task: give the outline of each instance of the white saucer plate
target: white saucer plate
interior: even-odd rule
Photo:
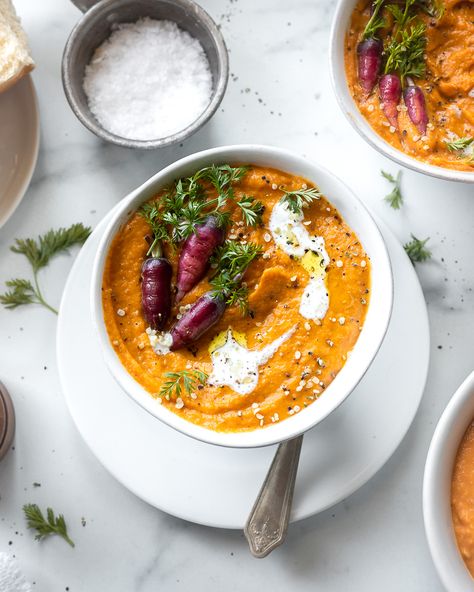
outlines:
[[[28,187],[36,165],[39,146],[39,118],[36,94],[31,76],[27,75],[12,87],[0,95],[0,135],[2,139],[0,143],[0,228],[4,225],[13,213],[23,197]]]
[[[61,303],[57,336],[57,354],[61,384],[71,414],[84,440],[105,468],[128,489],[150,504],[174,516],[209,526],[239,529],[243,527],[274,454],[276,446],[254,449],[232,449],[214,446],[194,440],[167,427],[136,404],[124,393],[107,370],[90,318],[89,289],[93,260],[106,219],[97,228],[82,249],[70,273]],[[305,435],[297,480],[291,521],[296,521],[325,510],[348,496],[364,484],[382,467],[399,445],[412,422],[423,394],[429,363],[429,328],[425,301],[414,269],[399,243],[385,226],[381,225],[393,265],[395,295],[392,319],[385,340],[374,362],[354,392],[335,412]]]

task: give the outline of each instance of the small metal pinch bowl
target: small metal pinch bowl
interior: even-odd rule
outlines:
[[[216,111],[224,95],[227,84],[229,71],[227,50],[222,36],[216,24],[202,8],[191,0],[71,0],[84,14],[70,35],[65,47],[62,60],[62,77],[65,93],[70,106],[82,124],[99,137],[107,141],[124,147],[148,149],[154,149],[178,143],[189,137],[205,124]],[[85,69],[97,48],[112,34],[115,25],[122,23],[132,23],[143,17],[148,17],[153,19],[174,21],[178,26],[200,42],[207,56],[212,76],[212,92],[210,102],[198,118],[184,129],[165,137],[148,140],[140,140],[121,137],[104,129],[91,112],[83,86]]]

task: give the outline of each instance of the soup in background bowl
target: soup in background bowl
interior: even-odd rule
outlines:
[[[389,259],[379,230],[363,206],[342,183],[318,166],[278,149],[255,146],[239,146],[211,150],[188,157],[168,167],[123,201],[106,230],[97,255],[93,274],[92,311],[108,366],[127,394],[155,416],[187,434],[212,443],[234,446],[258,446],[289,439],[319,422],[342,402],[367,370],[386,332],[392,304],[392,281]],[[219,242],[204,277],[175,298],[167,322],[154,324],[142,303],[142,264],[150,257],[156,230],[148,214],[178,199],[191,178],[200,179],[199,198],[208,204],[204,212],[227,217],[224,240]],[[168,234],[161,242],[172,269],[172,285],[183,283],[176,276],[186,234],[175,240]],[[232,185],[225,207],[217,212],[211,208],[217,203],[216,176],[225,173],[239,177]],[[241,270],[229,263],[239,250],[259,252]],[[240,202],[247,199],[261,218],[252,226]],[[196,305],[200,321],[208,328],[195,336]],[[211,303],[216,319],[207,327],[205,318]],[[207,312],[202,317],[199,303],[203,302]],[[243,315],[238,295],[244,295]],[[243,174],[234,173],[246,164]],[[166,227],[172,234],[174,223]]]
[[[427,456],[423,484],[423,513],[426,534],[433,561],[446,590],[452,591],[465,590],[474,590],[474,581],[468,569],[472,564],[468,555],[472,550],[472,532],[468,525],[472,509],[472,479],[469,475],[474,469],[474,462],[465,473],[463,469],[473,460],[468,440],[465,436],[471,425],[474,417],[474,371],[465,380],[452,397],[441,416],[434,433]],[[459,464],[460,459],[464,467]]]
[[[330,44],[330,65],[332,84],[343,113],[361,136],[380,152],[395,161],[414,170],[448,180],[474,183],[474,106],[472,61],[473,23],[472,16],[474,4],[460,0],[447,0],[443,2],[413,2],[404,15],[407,2],[370,2],[362,0],[339,0],[333,22]],[[372,6],[380,6],[374,17]],[[423,110],[419,107],[423,103],[427,107]],[[413,59],[405,59],[409,54]]]

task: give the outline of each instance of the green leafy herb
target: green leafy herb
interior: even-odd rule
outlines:
[[[246,314],[248,310],[248,289],[242,282],[242,278],[250,263],[260,256],[262,250],[260,246],[254,243],[250,243],[242,244],[236,241],[228,240],[224,245],[217,249],[211,260],[211,265],[216,267],[216,272],[210,281],[214,293],[221,295],[229,306],[236,305],[241,309],[242,314]]]
[[[68,536],[66,523],[63,515],[61,514],[55,517],[53,510],[48,507],[46,513],[46,519],[37,504],[25,504],[23,507],[23,511],[26,519],[28,528],[34,529],[38,532],[35,536],[35,540],[41,540],[46,537],[55,534],[61,536],[71,547],[75,546],[73,541]]]
[[[195,391],[200,385],[204,385],[208,377],[206,373],[199,370],[183,370],[176,372],[167,372],[163,374],[164,378],[168,379],[162,386],[159,393],[160,397],[163,397],[169,400],[173,397],[175,398],[180,397],[183,391],[188,395]]]
[[[391,39],[384,49],[384,55],[386,60],[384,69],[385,73],[398,72],[403,84],[406,77],[420,78],[424,76],[426,69],[425,59],[426,39],[425,33],[427,28],[423,22],[415,24],[411,24],[408,28],[398,31]]]
[[[386,25],[385,19],[379,14],[384,4],[385,0],[376,0],[372,4],[372,15],[367,23],[362,35],[362,39],[372,38],[376,36],[377,31],[385,27]]]
[[[430,250],[424,245],[429,241],[429,237],[423,240],[418,239],[412,234],[412,240],[405,244],[404,248],[406,252],[413,264],[426,261],[431,258],[432,254]]]
[[[296,214],[301,214],[304,205],[309,204],[314,201],[321,198],[321,194],[317,188],[308,188],[304,189],[290,191],[284,191],[284,195],[281,199],[282,202],[286,202],[290,211]]]
[[[218,226],[225,227],[230,224],[231,214],[227,207],[231,201],[240,209],[243,222],[248,226],[255,226],[261,223],[261,218],[264,208],[261,202],[250,196],[244,195],[238,198],[234,192],[234,185],[242,180],[249,167],[232,167],[227,164],[222,165],[214,165],[201,169],[190,177],[178,179],[158,201],[145,203],[141,208],[140,212],[150,225],[154,236],[154,242],[164,240],[173,244],[179,244],[193,233],[198,225],[203,224],[210,215],[215,216]],[[206,192],[210,185],[217,191],[217,197],[210,199],[206,199]],[[148,253],[152,251],[153,242]]]
[[[7,308],[12,309],[22,305],[37,303],[42,305],[57,315],[57,310],[46,302],[39,287],[38,278],[38,271],[47,266],[52,258],[59,253],[68,251],[73,245],[82,245],[90,234],[91,229],[78,222],[67,228],[62,228],[55,230],[51,230],[35,239],[16,239],[14,245],[10,248],[13,252],[24,255],[32,267],[34,283],[22,278],[12,279],[6,282],[6,286],[11,289],[0,295],[0,302]]]
[[[445,6],[443,0],[419,0],[417,2],[420,6],[420,8],[430,16],[437,19],[441,18],[444,14],[445,10]]]
[[[466,157],[469,162],[474,161],[474,149],[469,152],[469,148],[474,145],[474,137],[470,137],[466,136],[465,138],[459,138],[450,142],[446,142],[446,145],[451,152],[456,152],[460,158]]]
[[[401,191],[401,178],[403,172],[399,171],[396,178],[388,172],[381,170],[382,176],[394,185],[392,192],[386,195],[384,199],[389,203],[392,208],[397,210],[400,209],[403,204],[403,197]]]

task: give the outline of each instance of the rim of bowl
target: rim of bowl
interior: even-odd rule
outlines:
[[[469,183],[474,183],[474,172],[453,170],[425,163],[412,157],[393,147],[380,136],[370,125],[360,112],[349,90],[347,82],[344,61],[344,40],[353,10],[358,0],[339,0],[333,18],[330,35],[329,63],[330,75],[333,91],[340,107],[346,118],[363,139],[379,152],[401,165],[418,172],[434,177],[450,181]]]
[[[384,240],[376,223],[366,207],[340,179],[320,165],[283,149],[258,145],[235,145],[215,148],[195,153],[179,160],[163,169],[123,199],[117,206],[100,240],[93,266],[91,286],[91,310],[92,320],[109,370],[124,391],[142,407],[169,426],[191,437],[211,444],[239,448],[250,448],[271,445],[290,439],[307,431],[325,418],[340,405],[355,388],[371,364],[384,339],[392,312],[393,296],[393,280],[390,260]],[[221,162],[248,162],[276,168],[304,176],[317,184],[351,227],[360,225],[366,234],[366,240],[371,242],[371,249],[367,251],[372,263],[372,280],[377,272],[379,278],[376,286],[371,282],[371,296],[363,328],[348,360],[335,378],[318,400],[318,405],[311,405],[302,412],[277,423],[247,432],[220,432],[208,429],[190,422],[162,406],[127,372],[111,345],[104,321],[101,295],[104,264],[112,239],[141,203],[155,194],[162,187],[177,177],[212,163]],[[365,248],[365,240],[361,238],[359,230],[355,229]],[[332,190],[325,191],[324,184],[332,186]],[[348,220],[347,211],[353,218]]]
[[[76,100],[74,89],[76,85],[71,79],[69,67],[71,54],[76,44],[80,43],[82,34],[90,19],[105,5],[110,4],[110,10],[113,6],[113,0],[100,0],[84,13],[72,30],[67,40],[63,53],[61,67],[62,84],[68,102],[72,110],[81,123],[94,134],[102,139],[120,146],[128,148],[154,149],[169,146],[185,140],[201,128],[213,116],[223,99],[228,82],[229,74],[229,64],[228,51],[223,36],[216,23],[202,7],[192,0],[172,0],[177,4],[194,13],[194,17],[205,25],[216,47],[216,51],[220,67],[220,74],[215,83],[210,101],[199,117],[185,128],[173,134],[160,138],[149,140],[128,139],[110,132],[103,127],[89,110],[85,111]]]
[[[460,443],[468,427],[474,419],[474,372],[472,372],[457,389],[444,410],[438,422],[431,441],[426,461],[423,482],[423,513],[426,537],[434,564],[441,580],[448,591],[474,590],[474,582],[463,560],[458,548],[453,527],[451,511],[451,481],[455,460]]]

